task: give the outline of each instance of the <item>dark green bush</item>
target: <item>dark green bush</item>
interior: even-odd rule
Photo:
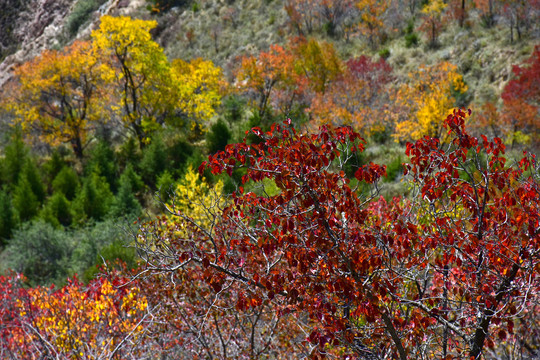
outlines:
[[[118,169],[116,156],[110,144],[104,141],[99,141],[91,150],[89,159],[85,168],[85,172],[87,175],[98,170],[101,176],[105,178],[110,187],[113,192],[116,192],[117,187]]]
[[[210,154],[213,154],[219,151],[224,150],[226,146],[231,138],[231,133],[227,125],[220,119],[214,124],[211,127],[207,134],[207,147]]]
[[[389,58],[391,54],[389,49],[388,48],[384,48],[380,50],[378,54],[379,54],[380,57],[384,59],[388,59]]]
[[[179,138],[174,140],[171,144],[167,146],[167,155],[169,162],[169,168],[176,170],[182,170],[189,158],[193,153],[194,150],[192,145],[183,139]]]
[[[137,179],[133,178],[133,174],[129,174],[124,172],[120,178],[118,192],[111,206],[110,214],[114,217],[128,217],[130,218],[139,216],[142,210],[141,204],[138,201],[134,194],[133,184],[137,185]]]
[[[14,131],[14,132],[4,150],[4,158],[2,162],[2,173],[0,173],[3,183],[7,184],[12,187],[16,185],[19,179],[19,176],[27,160],[29,151],[22,139],[21,131]]]
[[[14,229],[16,224],[15,219],[15,215],[13,211],[13,206],[11,202],[11,198],[6,189],[1,189],[0,192],[0,247],[3,247],[5,244],[7,239],[11,237],[13,229]]]
[[[79,28],[89,20],[90,15],[106,2],[106,0],[78,0],[73,8],[72,12],[69,14],[66,25],[69,34],[73,37],[78,33]]]
[[[151,143],[143,150],[143,154],[140,166],[142,176],[145,183],[153,187],[155,186],[157,178],[168,168],[167,153],[166,146],[159,135],[155,135],[152,139]]]
[[[417,46],[419,42],[419,38],[417,34],[415,33],[412,33],[405,35],[406,47],[408,48],[415,47]]]
[[[75,4],[72,11],[69,15],[66,23],[66,27],[69,34],[72,37],[76,36],[80,27],[89,20],[90,15],[99,8],[99,6],[105,1],[95,0],[78,0]]]
[[[167,203],[174,196],[175,188],[174,189],[175,182],[170,172],[165,170],[158,179],[157,184],[157,194],[159,198],[160,198],[162,202]]]
[[[56,229],[50,224],[43,222],[25,223],[21,229],[15,231],[6,249],[7,266],[17,272],[23,273],[27,278],[31,286],[40,285],[48,285],[53,282],[60,282],[64,281],[68,275],[68,260],[72,249],[65,233],[62,229]]]
[[[40,172],[34,160],[29,157],[23,167],[21,175],[23,177],[29,182],[32,192],[35,194],[36,198],[40,204],[44,201],[46,193],[44,186],[42,176],[41,178]]]
[[[55,192],[59,192],[63,194],[69,201],[73,200],[78,190],[80,185],[78,176],[76,172],[71,168],[67,166],[64,166],[54,179],[52,183],[52,187]]]
[[[104,219],[109,212],[111,203],[113,196],[108,183],[104,177],[100,175],[98,170],[96,170],[86,178],[83,180],[83,185],[77,194],[72,205],[74,221],[82,225],[88,219],[93,219],[97,221]]]
[[[403,175],[403,168],[402,161],[403,163],[401,156],[397,156],[399,157],[396,157],[388,164],[386,169],[387,175],[385,179],[386,182],[392,182],[396,180],[399,176]]]
[[[32,186],[26,177],[21,176],[18,181],[14,189],[12,202],[13,206],[17,213],[20,221],[24,222],[29,220],[36,216],[39,210],[40,203],[36,195],[32,190]]]
[[[44,221],[56,227],[64,226],[66,227],[70,225],[72,221],[71,203],[62,192],[56,192],[50,197],[48,199],[41,211],[39,217]]]

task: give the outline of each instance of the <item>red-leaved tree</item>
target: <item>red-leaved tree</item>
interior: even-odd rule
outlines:
[[[202,332],[214,330],[213,337],[236,345],[241,338],[266,337],[273,346],[258,355],[296,359],[302,355],[318,358],[334,355],[384,359],[465,358],[478,359],[489,352],[498,353],[512,348],[525,352],[538,343],[538,300],[540,261],[540,204],[539,167],[532,155],[526,155],[518,164],[507,164],[504,155],[505,145],[498,139],[474,138],[463,129],[467,113],[457,110],[445,120],[450,140],[447,144],[429,136],[407,146],[409,161],[406,170],[413,186],[412,199],[385,200],[377,196],[378,179],[385,174],[385,168],[372,163],[356,168],[351,179],[346,174],[349,159],[364,148],[363,139],[349,127],[323,128],[316,134],[299,134],[287,122],[263,133],[258,127],[251,130],[264,141],[258,144],[237,143],[210,157],[200,170],[208,167],[215,174],[243,169],[242,185],[224,206],[208,204],[206,210],[210,221],[201,222],[185,213],[173,211],[173,220],[163,219],[143,227],[137,239],[148,265],[140,275],[150,280],[154,275],[162,280],[155,292],[166,294],[177,288],[200,286],[197,292],[177,292],[172,301],[189,303],[193,314],[216,326],[192,333],[203,340]],[[259,318],[265,326],[272,324],[273,315],[287,319],[285,326],[259,332],[253,319]],[[300,336],[284,336],[290,328],[299,329]]]

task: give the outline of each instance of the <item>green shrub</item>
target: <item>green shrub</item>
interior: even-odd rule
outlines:
[[[167,153],[167,149],[160,136],[156,135],[152,139],[151,143],[143,150],[143,154],[140,166],[141,172],[145,183],[153,187],[156,183],[156,180],[162,172],[168,168]]]
[[[384,59],[388,59],[390,56],[390,50],[388,48],[384,48],[380,50],[378,54],[379,54],[380,57]]]
[[[231,138],[231,133],[227,125],[220,119],[214,124],[211,127],[207,134],[207,146],[209,153],[213,154],[219,151],[224,150],[226,146]]]
[[[100,7],[107,0],[78,0],[75,5],[71,13],[69,14],[66,25],[69,33],[72,37],[77,35],[79,28],[89,20],[90,15]]]
[[[116,191],[117,187],[118,170],[116,157],[111,145],[104,141],[99,141],[91,150],[90,157],[86,165],[85,172],[87,175],[98,170],[101,176],[105,178],[111,189],[114,193]]]
[[[80,185],[78,176],[76,172],[71,168],[67,166],[64,166],[54,179],[52,183],[52,187],[55,192],[59,192],[63,194],[69,201],[73,200],[78,190]]]
[[[405,35],[406,47],[408,48],[415,47],[417,46],[419,42],[419,38],[417,34],[413,32],[414,33],[412,33]]]
[[[124,242],[117,241],[102,248],[99,252],[95,259],[95,264],[86,269],[83,274],[83,281],[88,282],[100,275],[101,269],[105,262],[107,268],[121,268],[124,264],[128,270],[136,267],[136,251],[131,247],[126,246]]]
[[[111,206],[110,214],[114,217],[138,217],[143,209],[134,194],[133,184],[137,185],[137,179],[131,174],[124,172],[120,178],[119,189],[117,194]]]
[[[94,224],[90,224],[82,228],[69,232],[70,243],[75,244],[69,263],[70,265],[70,274],[78,273],[85,274],[84,280],[88,280],[86,276],[88,269],[98,264],[103,264],[100,254],[101,251],[112,244],[127,244],[130,239],[130,234],[135,230],[127,222],[122,224],[122,226],[113,220],[105,220],[107,221],[98,222]],[[105,260],[114,260],[106,255],[108,258]]]
[[[64,167],[68,165],[65,159],[65,147],[55,149],[52,153],[51,158],[44,163],[42,167],[44,173],[47,177],[50,184],[53,180]]]
[[[11,137],[11,138],[4,150],[4,158],[2,162],[2,172],[0,175],[4,183],[14,187],[17,183],[21,172],[28,157],[29,150],[23,142],[21,132],[16,130]]]
[[[62,229],[56,229],[50,224],[43,222],[25,223],[21,229],[15,231],[5,251],[6,252],[7,266],[17,272],[23,273],[28,279],[31,286],[42,285],[48,285],[54,282],[60,282],[64,281],[68,275],[68,270],[69,257],[72,250],[65,233]]]
[[[93,219],[97,221],[104,219],[109,212],[111,203],[113,196],[108,183],[104,177],[99,174],[99,171],[96,170],[85,179],[81,188],[74,199],[72,208],[74,221],[80,224],[84,223],[88,219]]]
[[[46,193],[44,186],[42,176],[41,178],[40,172],[34,160],[29,157],[23,167],[21,175],[29,182],[32,192],[35,194],[36,198],[40,204],[44,201]]]
[[[192,145],[183,139],[179,138],[174,140],[171,145],[167,146],[167,155],[169,163],[169,168],[177,170],[182,170],[189,158],[193,153],[194,150]]]
[[[0,191],[0,247],[4,246],[6,242],[11,236],[16,224],[15,219],[15,215],[13,211],[11,198],[5,188]]]
[[[60,192],[53,194],[47,201],[41,211],[39,215],[40,219],[56,227],[64,226],[66,227],[70,225],[72,221],[71,205],[70,201],[66,198],[64,194]]]
[[[13,198],[12,200],[13,206],[17,213],[20,221],[23,222],[27,221],[31,219],[37,215],[39,209],[40,203],[37,198],[37,196],[33,193],[31,185],[27,178],[21,176],[18,181],[13,192]]]
[[[139,147],[135,138],[131,136],[120,148],[118,152],[117,157],[119,163],[122,168],[127,166],[128,164],[132,164],[135,166],[137,166],[141,160],[141,153]]]
[[[223,103],[223,112],[225,120],[231,125],[232,124],[241,121],[244,113],[245,101],[239,96],[233,95],[229,95],[231,96],[226,97]]]
[[[158,179],[157,184],[157,194],[160,198],[161,202],[166,203],[173,197],[175,190],[174,185],[175,187],[175,182],[172,176],[169,171],[164,171]]]
[[[396,180],[401,175],[403,175],[403,171],[402,158],[401,156],[397,156],[388,164],[386,169],[387,175],[385,179],[386,182],[392,182]]]

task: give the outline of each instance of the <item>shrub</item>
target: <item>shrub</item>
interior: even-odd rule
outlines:
[[[68,18],[66,26],[69,33],[72,37],[77,35],[79,28],[89,20],[90,15],[100,7],[107,0],[78,0]]]
[[[379,51],[379,55],[382,59],[386,59],[385,60],[389,58],[391,53],[390,54],[390,50],[388,48],[384,48]]]
[[[142,208],[134,194],[133,188],[133,184],[137,185],[137,179],[131,174],[124,172],[120,179],[119,190],[112,204],[110,213],[114,217],[136,217],[140,215]]]
[[[31,286],[40,285],[48,285],[53,282],[62,281],[68,276],[67,267],[68,258],[70,254],[71,250],[69,243],[64,231],[60,229],[56,229],[49,223],[41,222],[28,223],[24,224],[21,229],[14,232],[13,236],[5,250],[8,267],[17,272],[23,273],[27,278]]]
[[[11,198],[5,188],[0,191],[0,246],[5,245],[7,239],[11,237],[13,229],[15,228],[15,215],[12,207]]]
[[[227,125],[220,119],[214,124],[211,127],[207,134],[207,146],[209,153],[213,154],[219,151],[224,150],[226,146],[231,138],[231,133]]]
[[[86,165],[86,173],[87,175],[94,172],[98,169],[101,176],[105,178],[111,189],[114,193],[116,190],[116,184],[118,175],[118,171],[116,157],[114,151],[108,143],[104,141],[99,141],[91,150],[90,158]]]
[[[77,192],[80,185],[78,176],[76,172],[71,168],[67,166],[64,166],[61,171],[57,174],[52,183],[52,187],[55,192],[59,192],[63,194],[69,201],[73,200]]]
[[[419,41],[418,35],[415,33],[411,33],[406,35],[405,34],[406,47],[408,48],[415,47],[418,45]]]
[[[37,196],[33,193],[31,184],[26,177],[20,177],[15,188],[13,192],[13,206],[17,213],[20,221],[23,222],[27,221],[33,218],[38,212],[40,203],[37,198]]]
[[[93,219],[98,221],[104,219],[110,209],[111,200],[113,195],[105,178],[98,173],[100,172],[96,170],[85,179],[82,187],[77,194],[73,203],[73,217],[75,221],[81,224],[88,219]]]
[[[56,227],[65,226],[69,226],[72,221],[71,204],[64,194],[61,192],[57,192],[52,195],[47,201],[40,213],[39,217],[44,221]]]
[[[168,168],[167,157],[167,150],[161,138],[157,135],[152,138],[151,143],[143,151],[142,161],[140,166],[142,175],[145,182],[150,185],[154,186],[159,175]]]
[[[24,143],[20,131],[15,131],[4,150],[4,158],[2,164],[2,171],[1,175],[3,182],[11,186],[15,186],[17,183],[21,172],[28,157],[29,150]]]

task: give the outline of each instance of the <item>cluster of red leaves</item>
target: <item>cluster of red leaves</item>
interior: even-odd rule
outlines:
[[[371,351],[404,359],[413,355],[435,354],[478,357],[488,348],[494,348],[494,331],[502,338],[516,336],[516,327],[526,326],[522,322],[537,299],[538,289],[540,226],[538,167],[533,156],[526,156],[516,166],[508,166],[504,157],[505,146],[498,138],[493,141],[472,137],[463,129],[467,113],[460,110],[449,116],[445,123],[452,141],[444,145],[437,139],[427,137],[407,146],[410,163],[406,168],[419,192],[411,202],[403,200],[369,202],[350,186],[351,182],[341,169],[350,155],[363,149],[360,136],[349,128],[323,129],[316,135],[301,135],[286,124],[273,126],[270,132],[253,129],[264,141],[259,145],[236,144],[213,156],[201,168],[207,166],[215,173],[229,173],[240,166],[247,171],[241,182],[263,183],[263,179],[272,179],[280,190],[278,194],[271,196],[239,191],[233,195],[233,204],[225,209],[220,221],[229,228],[227,246],[208,257],[202,266],[225,275],[225,279],[238,280],[258,294],[255,301],[236,304],[239,310],[259,304],[259,299],[272,299],[282,307],[310,317],[314,328],[307,340],[318,348],[311,355],[323,355],[345,345],[350,352],[359,352],[358,342]],[[372,164],[356,169],[355,180],[374,184],[385,172],[384,167]],[[243,264],[233,268],[229,264]]]

